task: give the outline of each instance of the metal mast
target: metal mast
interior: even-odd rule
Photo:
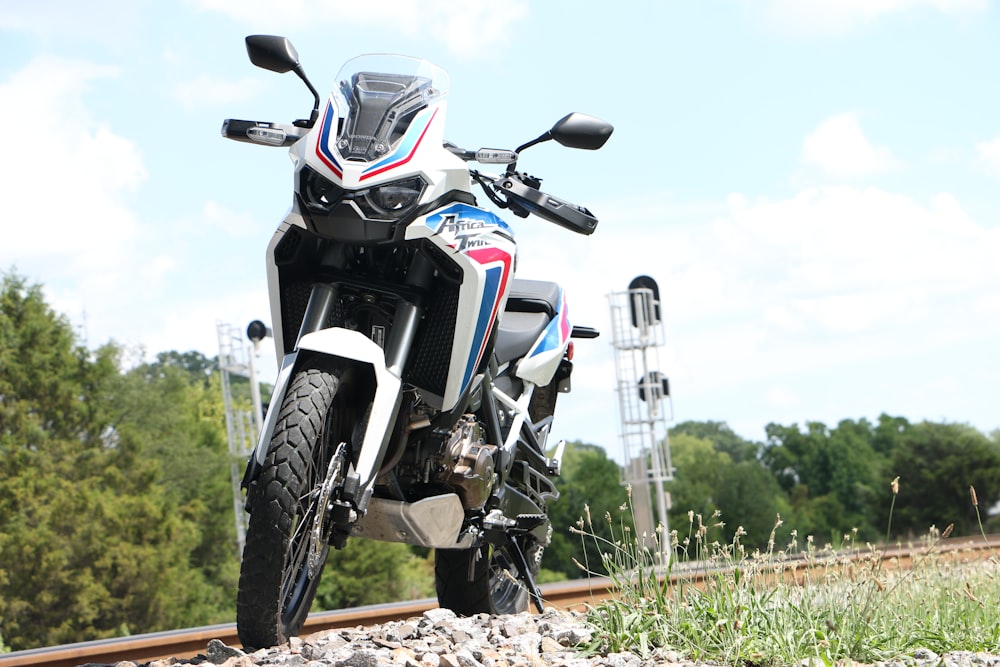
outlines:
[[[663,484],[673,479],[667,428],[669,388],[667,378],[659,372],[658,350],[665,345],[665,330],[661,319],[658,287],[652,278],[640,275],[630,283],[628,291],[609,294],[620,417],[620,434],[625,460],[624,481],[631,485],[637,535],[645,540],[644,546],[660,548],[661,565],[667,565],[671,549],[668,519],[669,499]],[[654,523],[652,501],[655,501],[658,524]],[[654,540],[657,525],[662,527],[658,540]]]
[[[230,467],[234,513],[239,554],[242,554],[245,543],[247,521],[241,488],[242,472],[241,467],[246,461],[255,444],[262,425],[260,390],[254,364],[255,355],[237,327],[217,321],[217,330],[219,345],[219,366],[224,404],[227,435],[230,458]],[[235,374],[250,379],[251,409],[238,409],[234,404],[231,388],[230,376]]]

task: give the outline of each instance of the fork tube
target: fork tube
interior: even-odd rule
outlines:
[[[402,376],[403,369],[416,335],[417,329],[422,313],[422,308],[404,300],[400,300],[396,307],[391,332],[385,350],[387,368],[398,377]]]
[[[317,283],[313,286],[301,324],[296,343],[296,348],[303,337],[308,334],[322,329],[327,321],[332,310],[337,296],[336,288],[330,283]]]
[[[418,326],[425,310],[419,297],[415,303],[401,299],[395,309],[392,328],[385,349],[386,365],[397,377],[401,377],[407,359],[416,336]],[[408,285],[426,290],[430,288],[434,275],[433,265],[421,254],[415,254],[408,267],[405,281]]]

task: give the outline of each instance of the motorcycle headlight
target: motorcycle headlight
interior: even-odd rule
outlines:
[[[300,175],[300,194],[308,210],[315,213],[329,214],[332,210],[344,197],[345,191],[339,186],[309,167],[304,167]]]
[[[403,217],[415,208],[421,197],[426,186],[424,180],[420,177],[411,177],[378,186],[356,194],[354,198],[356,203],[367,218],[379,220],[397,220]]]

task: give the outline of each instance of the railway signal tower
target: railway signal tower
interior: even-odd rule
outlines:
[[[623,478],[632,487],[632,500],[637,537],[644,540],[644,547],[658,549],[662,565],[668,565],[671,550],[669,525],[667,513],[670,507],[669,495],[664,489],[664,483],[673,480],[667,425],[670,393],[668,379],[660,371],[658,352],[665,344],[665,329],[662,319],[658,285],[650,276],[638,276],[630,284],[628,290],[609,295],[620,420],[620,435],[625,463]]]

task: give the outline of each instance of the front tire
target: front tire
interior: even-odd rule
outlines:
[[[315,530],[321,487],[327,475],[333,453],[339,443],[347,440],[350,427],[347,411],[336,401],[339,379],[332,371],[307,368],[296,373],[284,398],[266,458],[259,476],[248,495],[250,518],[242,561],[237,600],[237,630],[243,646],[252,650],[282,644],[299,633],[311,607],[329,549],[325,532]]]

